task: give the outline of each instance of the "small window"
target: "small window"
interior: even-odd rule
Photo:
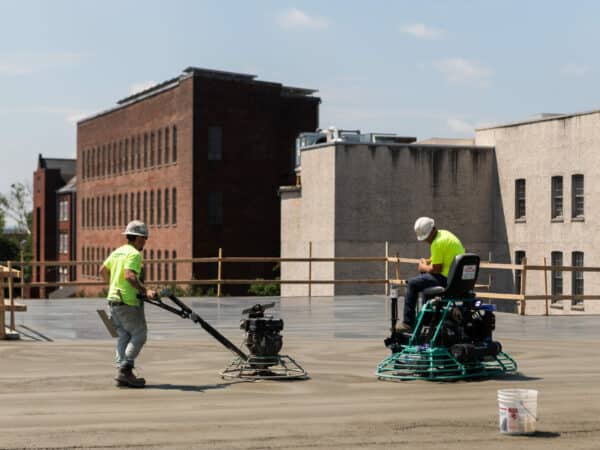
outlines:
[[[177,189],[173,187],[172,192],[172,200],[171,198],[172,204],[172,210],[171,221],[172,225],[177,223]]]
[[[138,135],[136,139],[136,147],[137,147],[136,151],[137,169],[140,170],[142,165],[142,161],[141,144],[141,139],[139,135]]]
[[[123,145],[122,141],[119,141],[118,146],[118,173],[121,174],[122,174],[123,170]]]
[[[128,220],[128,194],[123,194],[123,220],[122,224],[125,225],[127,224]]]
[[[149,276],[149,280],[154,280],[154,264],[155,266],[154,259],[154,250],[150,250],[150,256],[149,269],[150,267]]]
[[[151,131],[150,140],[150,167],[153,167],[155,164],[155,133]]]
[[[526,216],[526,183],[525,179],[516,179],[515,182],[515,219],[520,220],[525,220]]]
[[[169,189],[165,189],[164,194],[164,222],[165,224],[169,224]]]
[[[553,296],[559,296],[563,294],[563,272],[560,270],[551,270],[551,277],[552,278],[551,285],[551,292]],[[551,252],[551,264],[553,267],[558,266],[563,266],[563,252]]]
[[[223,199],[222,192],[208,192],[208,225],[223,225]]]
[[[59,220],[65,222],[63,221],[68,221],[68,200],[64,199],[59,202]]]
[[[162,163],[162,130],[160,129],[158,130],[157,141],[157,165],[161,165]]]
[[[156,269],[157,281],[161,281],[162,277],[162,269],[161,271],[162,265],[162,259],[161,250],[157,250],[157,258]]]
[[[143,155],[144,161],[144,168],[147,168],[148,166],[148,137],[147,133],[144,133],[144,150],[143,148],[144,157]]]
[[[164,159],[164,163],[167,164],[169,163],[169,128],[165,128],[165,143],[164,141],[165,148]]]
[[[172,252],[172,257],[173,261],[172,266],[172,277],[174,281],[177,280],[177,265],[176,261],[177,257],[177,253],[174,249]]]
[[[165,263],[164,261],[164,273],[165,281],[169,281],[169,261],[168,263],[169,256],[169,252],[170,251],[166,250],[164,252]]]
[[[218,126],[208,126],[208,159],[213,161],[222,160],[222,128]]]
[[[584,271],[572,271],[572,295],[584,295]],[[572,267],[584,267],[584,253],[579,251],[573,251],[572,254]],[[573,299],[573,304],[580,303],[582,300],[577,299]]]
[[[119,226],[119,228],[122,224],[122,212],[123,214],[122,205],[122,196],[120,193],[118,196],[118,215],[117,226]]]
[[[154,205],[155,207],[154,200],[154,192],[152,189],[150,192],[150,225],[154,225]]]
[[[115,227],[116,225],[116,195],[113,195],[112,200],[112,226]]]
[[[124,142],[124,171],[127,172],[128,172],[129,168],[129,140],[127,137]]]
[[[156,223],[157,225],[161,225],[162,217],[162,192],[160,189],[156,191]]]
[[[147,216],[148,218],[147,211],[148,213],[147,204],[147,193],[148,192],[144,191],[143,196],[143,222],[146,223],[147,223]]]
[[[136,215],[135,219],[140,220],[141,214],[141,203],[140,196],[141,196],[140,192],[137,192],[136,211]]]
[[[563,176],[553,176],[551,183],[551,219],[563,219]]]
[[[522,271],[520,270],[515,270],[515,288],[516,292],[521,292],[522,275]],[[516,251],[515,254],[515,264],[519,265],[522,264],[526,256],[526,252],[524,251]]]
[[[584,176],[580,174],[572,175],[572,218],[577,219],[584,219]]]
[[[68,241],[68,234],[66,233],[60,233],[59,238],[59,253],[62,254],[68,254],[68,246],[69,248]]]
[[[172,161],[175,162],[177,161],[177,137],[178,139],[177,132],[177,127],[173,125],[172,134]]]

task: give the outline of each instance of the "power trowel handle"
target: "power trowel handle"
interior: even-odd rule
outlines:
[[[394,284],[390,284],[390,289],[391,313],[391,327],[392,335],[395,335],[396,324],[398,320],[398,285]]]

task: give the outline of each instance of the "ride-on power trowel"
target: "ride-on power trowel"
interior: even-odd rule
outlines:
[[[484,304],[475,296],[474,289],[479,271],[479,257],[474,254],[463,254],[456,257],[449,271],[446,287],[433,287],[425,289],[423,293],[427,300],[418,315],[416,325],[412,334],[395,332],[395,327],[398,320],[397,290],[394,286],[391,291],[391,336],[384,341],[386,346],[392,351],[392,355],[382,361],[378,366],[375,373],[382,380],[402,380],[421,379],[433,381],[454,380],[487,377],[517,372],[517,364],[509,355],[503,352],[501,344],[491,338],[495,326],[494,305]]]
[[[275,319],[264,314],[265,310],[274,306],[274,303],[266,304],[257,304],[241,312],[249,316],[241,321],[240,328],[245,331],[245,339],[244,343],[250,353],[248,355],[208,323],[167,289],[163,290],[153,298],[143,297],[144,301],[199,324],[205,331],[236,355],[234,359],[220,374],[223,378],[231,379],[238,378],[255,380],[262,379],[294,379],[307,378],[307,373],[297,362],[287,355],[278,354],[283,345],[281,333],[283,329],[283,319]],[[173,304],[168,304],[164,302],[162,297],[167,297]]]

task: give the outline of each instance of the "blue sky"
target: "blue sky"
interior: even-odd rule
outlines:
[[[476,126],[519,120],[541,112],[573,112],[600,109],[600,91],[596,85],[600,72],[597,54],[600,44],[600,2],[590,1],[375,1],[177,1],[134,1],[0,0],[0,192],[7,193],[13,181],[30,181],[38,153],[51,157],[74,157],[76,148],[76,120],[107,108],[139,88],[177,76],[185,67],[193,66],[255,74],[259,79],[320,90],[322,127],[358,128],[364,131],[392,132],[419,137],[471,137]]]

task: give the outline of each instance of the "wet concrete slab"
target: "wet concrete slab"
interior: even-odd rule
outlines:
[[[239,326],[242,310],[256,303],[275,303],[274,307],[268,310],[268,314],[283,318],[285,323],[284,335],[314,338],[323,337],[345,339],[383,339],[389,334],[390,322],[390,302],[388,296],[299,297],[292,298],[266,297],[182,298],[197,314],[234,341],[242,336]],[[16,325],[24,325],[54,340],[87,339],[93,340],[110,338],[95,310],[106,308],[106,300],[98,298],[79,299],[23,300],[28,307],[28,312],[17,313]],[[496,338],[539,340],[590,340],[598,337],[600,326],[600,316],[522,316],[506,313],[496,313]],[[151,305],[145,305],[150,339],[193,338],[205,332],[194,323]]]

